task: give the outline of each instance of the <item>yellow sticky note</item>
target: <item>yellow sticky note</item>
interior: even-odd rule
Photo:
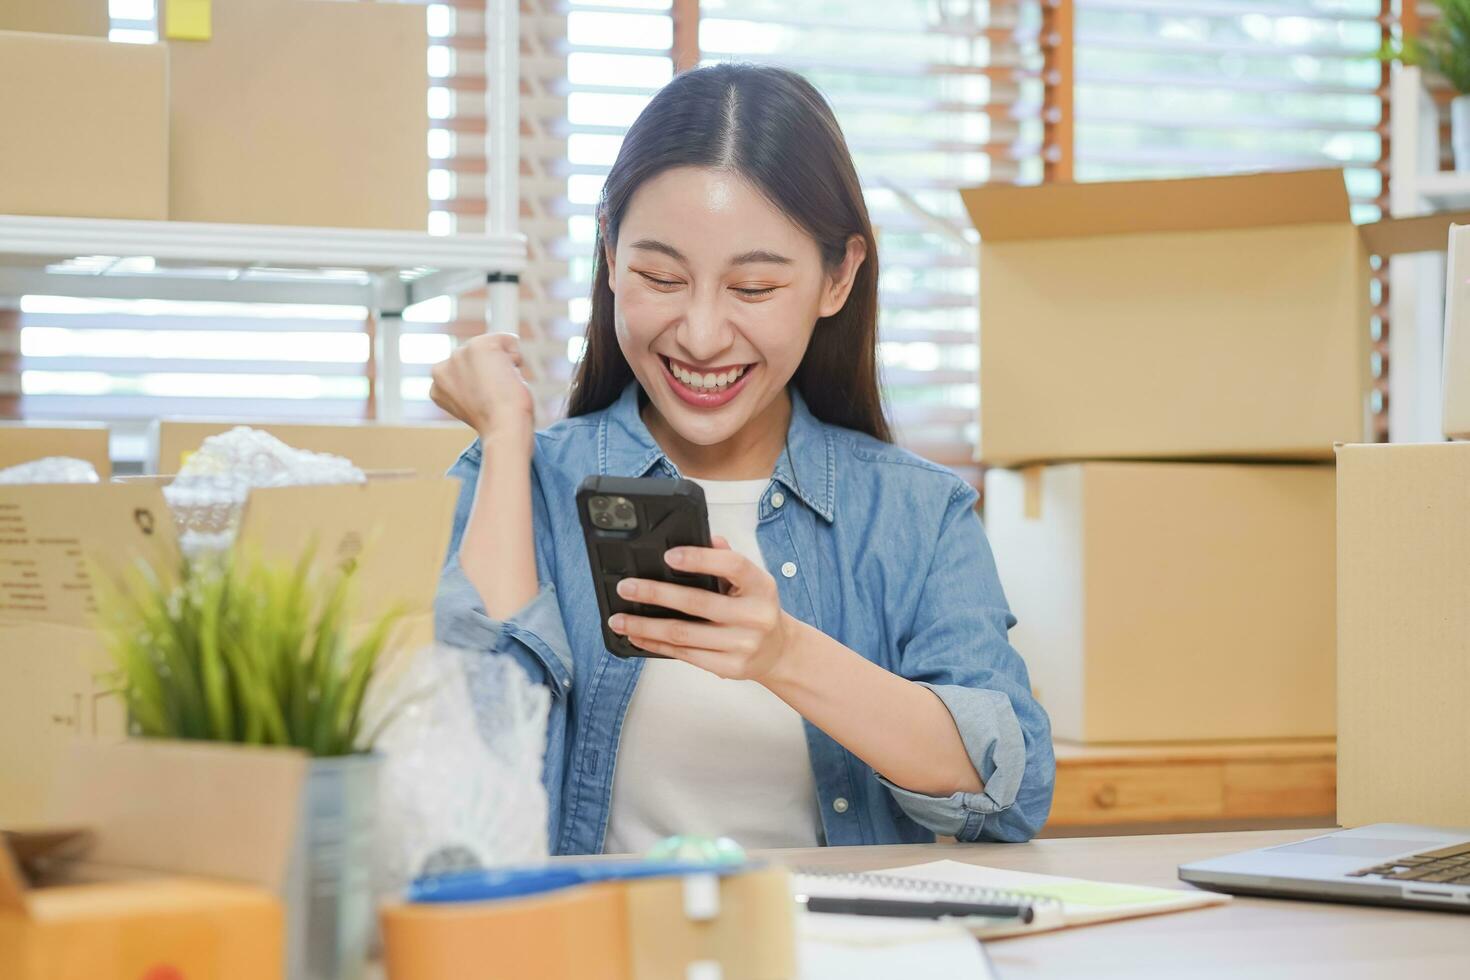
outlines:
[[[212,38],[212,0],[165,0],[164,21],[166,38],[170,40],[183,40],[206,41]]]

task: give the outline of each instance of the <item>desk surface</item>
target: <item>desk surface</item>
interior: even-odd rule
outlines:
[[[986,946],[1001,980],[1072,978],[1238,978],[1294,980],[1398,977],[1417,980],[1470,977],[1470,915],[1265,899],[1237,898],[1223,906],[990,942]],[[946,859],[1017,870],[1167,887],[1188,887],[1176,878],[1179,863],[1305,839],[1321,831],[1290,830],[1205,834],[1040,840],[1020,845],[915,845],[763,851],[762,856],[785,863],[848,870],[872,870]]]

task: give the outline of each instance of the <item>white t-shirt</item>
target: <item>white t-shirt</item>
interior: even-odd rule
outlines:
[[[605,853],[640,853],[670,834],[725,835],[747,848],[817,846],[821,838],[818,800],[801,715],[756,681],[728,680],[678,660],[648,659],[644,667],[625,716],[618,749]],[[770,480],[696,481],[705,491],[712,535],[724,536],[734,550],[764,567],[757,540],[758,503]]]

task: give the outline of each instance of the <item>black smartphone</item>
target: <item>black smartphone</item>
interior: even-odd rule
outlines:
[[[659,657],[637,647],[608,627],[608,619],[617,612],[645,617],[697,619],[680,611],[623,599],[616,591],[618,581],[628,576],[721,591],[720,580],[713,576],[675,571],[664,562],[664,552],[676,546],[710,547],[708,512],[702,488],[691,480],[594,476],[584,479],[577,492],[577,510],[584,534],[607,650],[620,657]]]

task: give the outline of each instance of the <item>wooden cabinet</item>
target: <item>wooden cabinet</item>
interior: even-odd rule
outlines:
[[[1071,836],[1101,832],[1158,832],[1162,830],[1220,829],[1229,826],[1254,829],[1271,826],[1318,826],[1335,824],[1336,762],[1335,741],[1329,738],[1272,742],[1180,743],[1099,746],[1058,743],[1056,792],[1046,835]]]

